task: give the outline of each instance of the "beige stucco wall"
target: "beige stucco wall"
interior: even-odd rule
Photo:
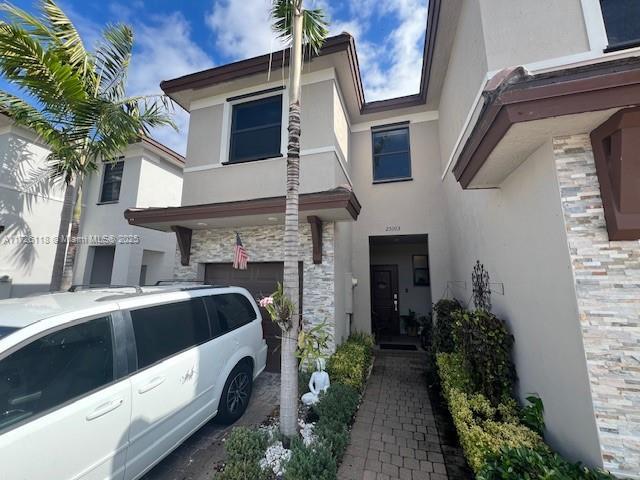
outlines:
[[[410,140],[412,181],[372,184],[372,148],[370,131],[353,133],[351,140],[351,165],[355,191],[363,207],[359,217],[353,228],[352,257],[353,272],[359,283],[354,290],[354,329],[370,332],[371,326],[369,236],[381,235],[427,234],[429,238],[430,268],[433,298],[437,300],[444,291],[448,278],[448,243],[446,229],[446,201],[442,184],[438,175],[440,160],[438,145],[438,126],[437,121],[410,123]]]
[[[498,190],[463,191],[451,174],[447,175],[446,188],[449,212],[448,241],[450,245],[452,293],[466,303],[471,297],[471,272],[476,260],[480,260],[489,272],[493,291],[493,311],[508,323],[515,338],[515,359],[519,377],[518,390],[521,397],[536,392],[544,401],[547,430],[546,439],[550,445],[569,458],[593,465],[602,465],[591,396],[588,384],[584,350],[579,325],[577,307],[551,143],[542,146],[503,182]]]

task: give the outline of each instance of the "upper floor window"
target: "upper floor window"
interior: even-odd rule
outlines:
[[[636,46],[640,46],[640,1],[636,0],[600,0],[601,7],[608,39],[608,50],[616,50]]]
[[[250,101],[233,105],[231,128],[229,163],[257,160],[280,156],[281,152],[282,106],[282,94],[253,101]]]
[[[409,138],[409,130],[408,126],[390,126],[374,129],[372,132],[373,154],[373,178],[374,182],[378,182],[398,180],[405,180],[411,178],[411,168]]]
[[[105,163],[104,168],[104,173],[100,198],[100,202],[117,202],[119,199],[124,163],[123,159],[116,162]]]

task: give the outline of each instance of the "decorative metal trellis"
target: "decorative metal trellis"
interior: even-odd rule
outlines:
[[[489,275],[482,264],[481,264],[478,259],[472,273],[473,299],[475,307],[477,310],[491,311],[491,292]]]

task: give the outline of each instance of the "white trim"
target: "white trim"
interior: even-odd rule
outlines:
[[[268,82],[238,90],[234,90],[226,93],[200,99],[191,102],[189,110],[190,112],[195,110],[228,103],[227,100],[230,96],[239,96],[261,91],[282,86],[287,87],[289,82],[280,80],[276,81]],[[307,73],[302,75],[301,85],[309,85],[329,80],[335,79],[335,68],[328,68],[319,71]]]
[[[591,51],[598,51],[602,52],[608,45],[608,39],[600,4],[600,0],[581,0],[581,3],[586,30],[590,48]]]
[[[381,119],[358,123],[351,126],[352,133],[368,131],[373,127],[408,121],[411,123],[417,123],[438,120],[439,116],[439,112],[436,110],[431,111],[427,111],[383,118]]]

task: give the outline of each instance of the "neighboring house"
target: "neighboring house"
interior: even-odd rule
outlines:
[[[568,457],[606,468],[619,475],[640,478],[640,186],[640,113],[633,108],[640,104],[640,9],[633,0],[450,0],[431,0],[419,94],[375,102],[365,102],[354,41],[347,33],[328,39],[320,54],[305,65],[302,81],[302,129],[300,219],[301,298],[304,317],[309,322],[328,321],[338,344],[352,331],[375,331],[383,341],[406,331],[401,318],[411,309],[421,315],[429,313],[431,303],[446,295],[467,303],[471,297],[471,272],[478,259],[490,273],[494,313],[506,320],[514,334],[520,396],[536,391],[544,400],[548,442]],[[244,285],[257,295],[270,293],[281,276],[285,176],[287,73],[277,68],[287,64],[280,51],[163,82],[162,89],[191,114],[181,207],[128,210],[125,215],[131,224],[177,234],[179,249],[175,275],[180,278]],[[237,231],[251,256],[247,272],[230,268]]]
[[[85,180],[83,196],[83,215],[75,267],[75,283],[108,283],[127,284],[150,283],[172,277],[176,243],[174,235],[154,232],[130,226],[121,215],[126,208],[154,205],[179,205],[181,193],[183,158],[152,139],[144,138],[138,143],[132,144],[118,163],[100,165],[97,171]],[[48,149],[29,131],[15,125],[7,116],[0,114],[0,298],[19,297],[49,290],[63,198],[64,186],[50,180],[47,162]]]

